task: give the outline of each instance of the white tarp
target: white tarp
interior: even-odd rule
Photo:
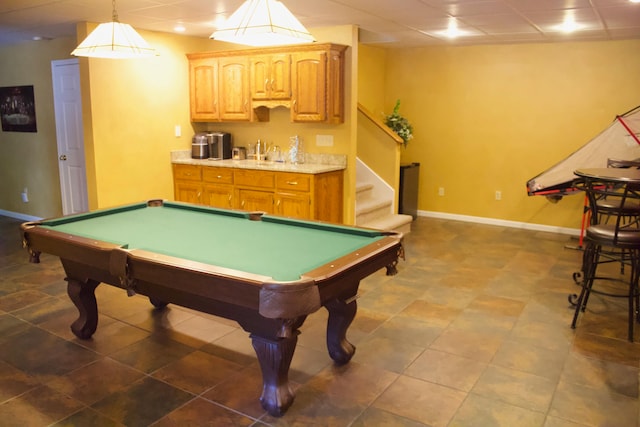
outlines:
[[[626,160],[635,160],[640,159],[640,111],[640,106],[618,117],[610,124],[610,126],[568,157],[527,182],[527,190],[529,195],[561,195],[571,193],[573,189],[572,183],[576,178],[573,172],[577,169],[607,167],[607,159]]]

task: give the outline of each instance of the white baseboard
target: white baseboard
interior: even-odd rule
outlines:
[[[576,229],[570,228],[520,222],[490,218],[453,214],[430,211],[418,211],[419,216],[460,221],[477,223],[500,226],[522,229],[548,232],[578,236],[580,235],[580,229]]]
[[[6,216],[8,217],[26,221],[37,221],[42,219],[42,218],[15,212],[8,211],[0,209],[0,216]]]

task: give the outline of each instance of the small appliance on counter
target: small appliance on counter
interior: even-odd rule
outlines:
[[[230,133],[222,132],[213,132],[207,134],[209,139],[209,160],[215,160],[232,159],[232,144],[231,137]]]
[[[219,160],[232,158],[232,147],[231,134],[224,132],[200,132],[195,134],[192,140],[192,158],[197,159]]]
[[[205,159],[209,158],[209,145],[206,133],[196,133],[192,139],[192,150],[191,157],[194,159]]]
[[[232,159],[237,160],[243,160],[247,158],[246,148],[244,147],[234,147],[232,150]]]

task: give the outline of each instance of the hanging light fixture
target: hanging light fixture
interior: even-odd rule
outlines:
[[[119,23],[116,9],[115,0],[112,0],[113,11],[112,22],[99,24],[71,53],[71,55],[97,58],[120,59],[136,58],[147,57],[156,55],[155,49],[151,48],[145,40],[128,24]]]
[[[247,0],[241,7],[232,14],[222,27],[213,33],[210,38],[233,43],[254,46],[270,46],[290,44],[298,44],[315,42],[314,38],[309,32],[281,2],[276,0]]]

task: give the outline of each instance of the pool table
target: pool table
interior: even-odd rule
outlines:
[[[234,320],[250,335],[262,372],[263,388],[260,400],[264,409],[274,416],[282,416],[293,402],[294,396],[288,382],[288,372],[297,341],[298,330],[308,315],[323,307],[328,310],[326,341],[330,357],[338,364],[348,363],[356,349],[346,338],[346,332],[356,313],[356,298],[360,280],[383,268],[390,275],[395,274],[399,257],[403,256],[402,234],[322,222],[301,220],[243,211],[211,208],[197,205],[159,200],[152,201],[22,224],[21,233],[32,262],[38,262],[41,252],[59,257],[66,274],[68,294],[80,314],[71,326],[73,333],[81,339],[89,339],[97,329],[99,315],[94,290],[101,282],[123,288],[129,295],[144,294],[158,310],[171,303]]]

